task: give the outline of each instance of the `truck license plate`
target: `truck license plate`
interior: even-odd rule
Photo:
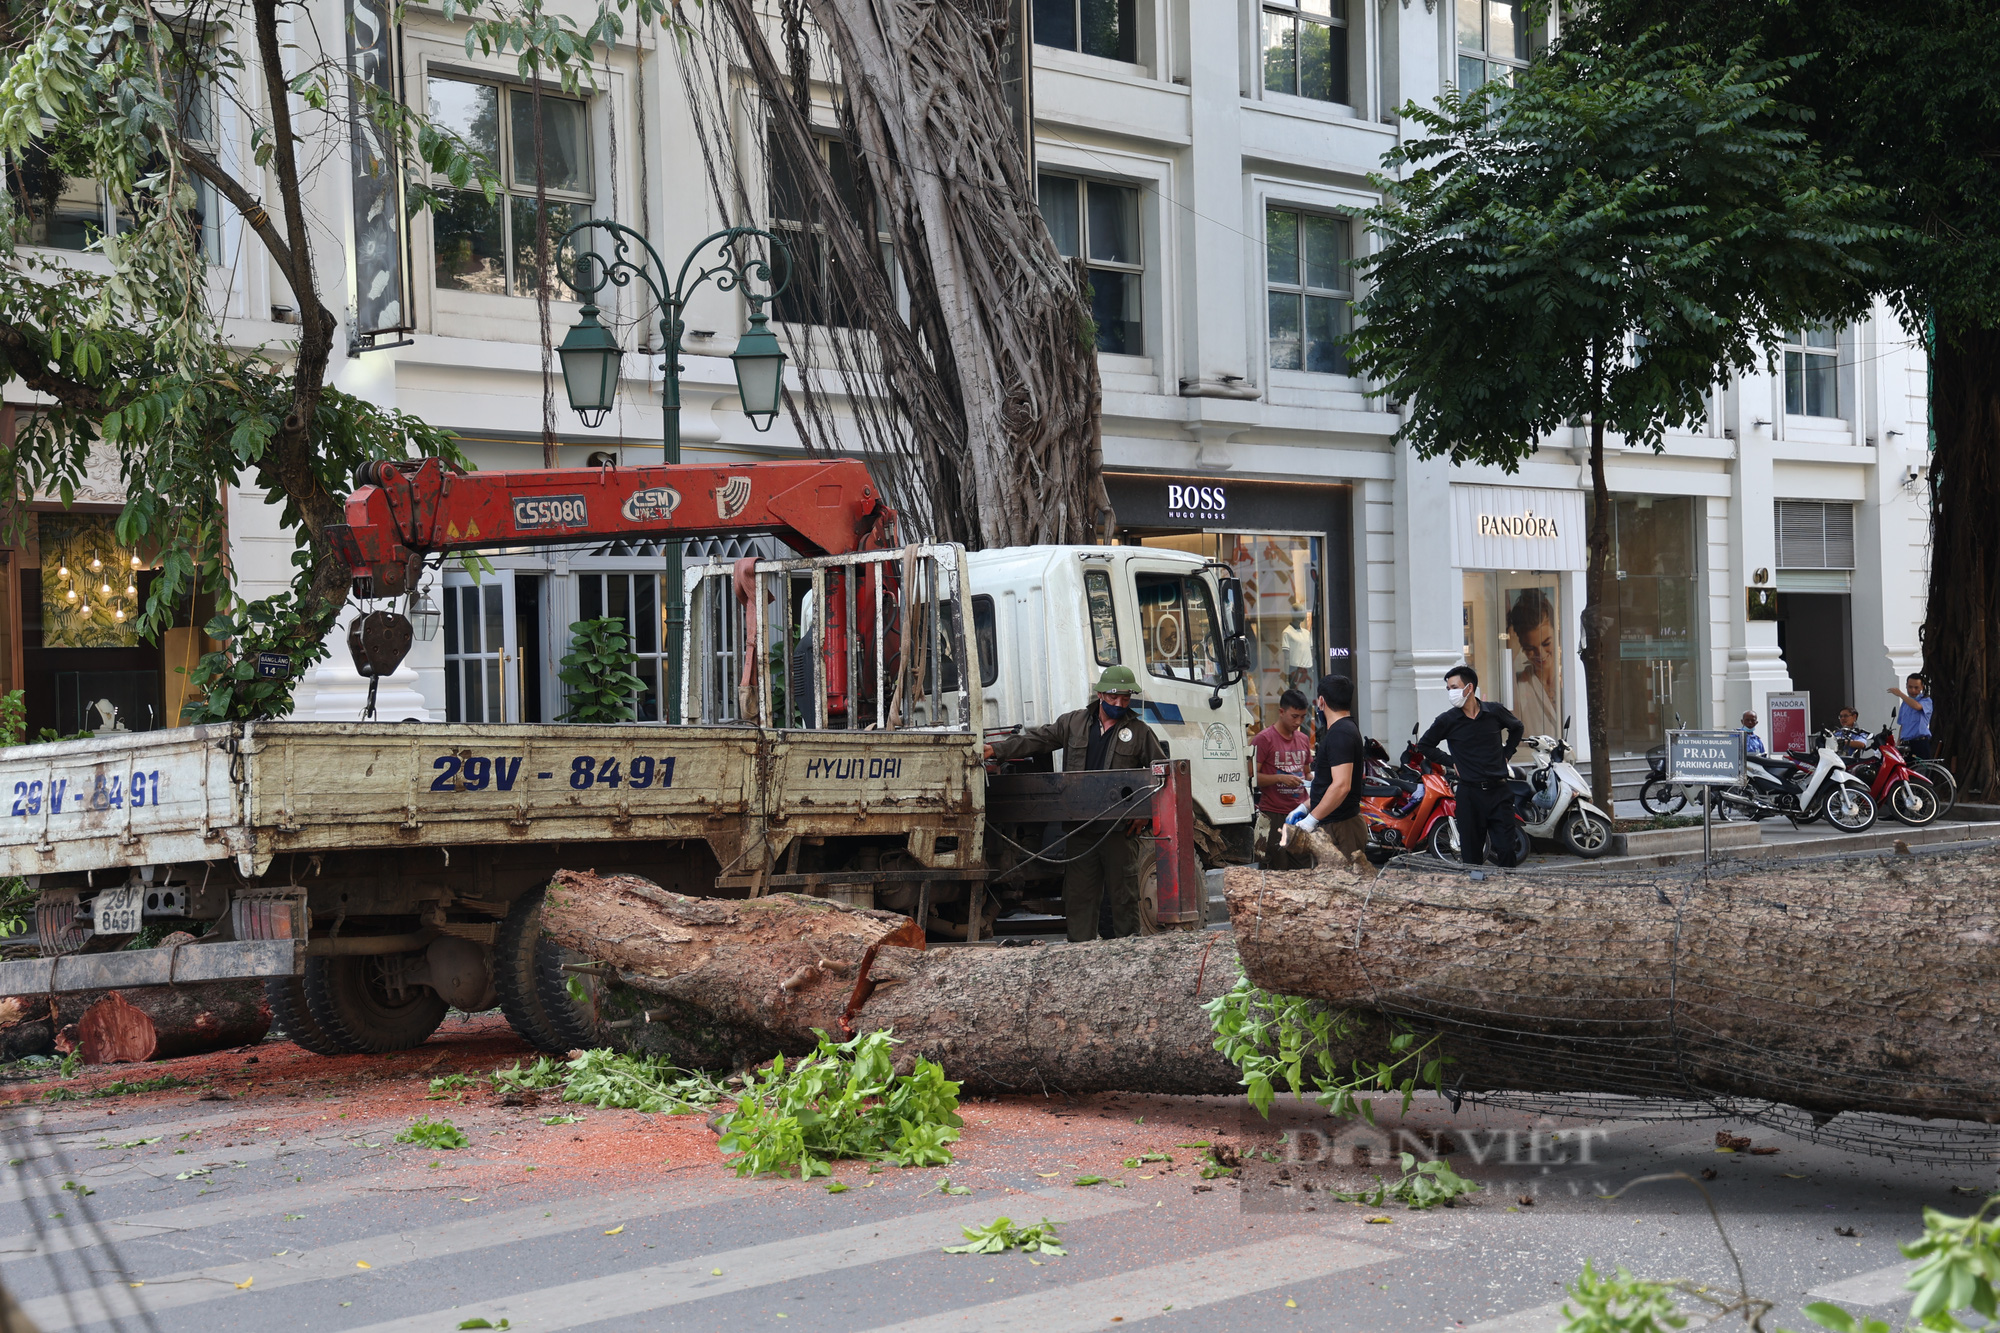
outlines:
[[[137,933],[141,928],[143,886],[129,885],[100,892],[95,901],[95,932],[101,935]]]

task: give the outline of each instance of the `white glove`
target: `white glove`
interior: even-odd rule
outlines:
[[[1295,825],[1300,831],[1308,833],[1319,827],[1320,821],[1308,813],[1295,820]]]
[[[1310,813],[1310,801],[1302,801],[1286,818],[1285,823],[1289,825],[1298,823],[1304,818],[1308,817]]]

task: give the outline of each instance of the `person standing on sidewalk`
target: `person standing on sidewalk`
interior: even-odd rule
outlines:
[[[1523,738],[1524,724],[1504,706],[1477,697],[1478,675],[1470,665],[1457,665],[1444,675],[1451,707],[1438,716],[1419,740],[1418,748],[1440,762],[1456,766],[1456,822],[1462,863],[1484,865],[1488,839],[1492,838],[1495,863],[1507,868],[1518,864],[1523,842],[1509,784],[1511,774],[1506,760]],[[1436,748],[1441,744],[1449,744],[1449,754]]]
[[[1062,750],[1064,772],[1118,769],[1146,769],[1168,757],[1157,737],[1129,706],[1139,690],[1132,668],[1120,665],[1106,668],[1096,683],[1093,703],[983,747],[986,759],[1011,760]],[[1078,942],[1098,939],[1102,899],[1109,895],[1113,936],[1131,936],[1140,933],[1141,830],[1149,816],[1131,817],[1129,811],[1114,818],[1069,824],[1062,854],[1066,859],[1062,890],[1068,940]]]
[[[1757,755],[1766,753],[1765,745],[1756,731],[1760,720],[1758,714],[1753,711],[1746,711],[1739,719],[1744,738],[1744,754],[1749,755]]]
[[[1935,756],[1934,731],[1934,701],[1927,693],[1924,676],[1913,673],[1907,677],[1905,689],[1889,688],[1889,693],[1901,700],[1897,713],[1897,729],[1899,746],[1907,757],[1924,761],[1932,760]]]
[[[1252,743],[1256,766],[1254,780],[1258,795],[1255,837],[1265,869],[1282,870],[1299,868],[1291,849],[1280,845],[1277,835],[1286,817],[1307,794],[1312,755],[1311,739],[1302,727],[1309,706],[1306,697],[1296,689],[1287,689],[1281,694],[1275,723],[1258,734]]]
[[[1285,822],[1304,833],[1323,827],[1334,845],[1353,864],[1369,843],[1368,827],[1360,815],[1364,741],[1351,714],[1356,688],[1350,678],[1328,675],[1320,681],[1317,701],[1324,723],[1313,763],[1313,782],[1307,799]]]

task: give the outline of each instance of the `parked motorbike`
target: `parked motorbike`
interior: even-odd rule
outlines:
[[[1755,821],[1782,815],[1796,824],[1812,823],[1823,815],[1834,826],[1846,832],[1860,832],[1872,826],[1878,811],[1865,783],[1839,758],[1830,729],[1815,733],[1810,763],[1784,754],[1760,754],[1747,756],[1744,782],[1715,793],[1720,806],[1732,814]]]
[[[1457,859],[1454,818],[1456,801],[1443,769],[1417,750],[1413,740],[1406,748],[1400,764],[1391,766],[1387,751],[1372,737],[1365,742],[1367,761],[1360,812],[1370,828],[1371,843],[1391,854],[1412,850],[1426,850],[1437,856]]]
[[[1517,801],[1525,831],[1532,837],[1554,839],[1573,855],[1591,860],[1609,853],[1614,843],[1611,817],[1589,800],[1589,784],[1567,758],[1569,750],[1565,739],[1546,736],[1524,737],[1520,747],[1533,753],[1532,765],[1514,765],[1516,772],[1524,772],[1529,789],[1526,802]]]
[[[1887,809],[1895,819],[1912,826],[1924,826],[1938,819],[1944,808],[1942,797],[1928,778],[1906,762],[1890,727],[1886,727],[1869,741],[1872,748],[1862,751],[1847,762],[1854,775],[1869,784],[1869,793],[1879,808]]]

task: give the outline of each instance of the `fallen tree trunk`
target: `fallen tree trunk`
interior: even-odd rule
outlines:
[[[1231,939],[1207,932],[1030,946],[926,949],[910,918],[787,894],[742,901],[683,898],[635,877],[562,872],[544,905],[543,928],[560,943],[614,967],[622,987],[605,994],[605,1013],[637,1048],[703,1067],[741,1067],[812,1048],[817,1028],[836,1036],[890,1028],[903,1043],[900,1059],[935,1058],[968,1093],[1133,1091],[1187,1094],[1240,1093],[1240,1073],[1218,1054],[1203,1003],[1232,988],[1241,973]],[[1376,1058],[1386,1051],[1386,1033],[1371,1023],[1336,1058]]]
[[[1992,964],[2000,929],[2000,853],[1989,851],[1716,867],[1711,874],[1486,871],[1478,881],[1460,867],[1405,857],[1367,881],[1332,867],[1289,873],[1230,870],[1226,890],[1245,970],[1258,987],[1413,1020],[1441,1031],[1464,1086],[1546,1091],[1764,1098],[1823,1114],[1862,1110],[1914,1116],[2000,1121],[2000,979]]]
[[[85,1065],[135,1062],[171,1058],[263,1041],[272,1022],[262,983],[253,981],[150,988],[125,994],[114,989],[87,1009],[76,1023]]]
[[[0,999],[0,1060],[81,1050],[84,1063],[90,1065],[165,1059],[262,1041],[270,1028],[270,1016],[261,982],[243,981],[138,988],[121,991],[89,991]]]

